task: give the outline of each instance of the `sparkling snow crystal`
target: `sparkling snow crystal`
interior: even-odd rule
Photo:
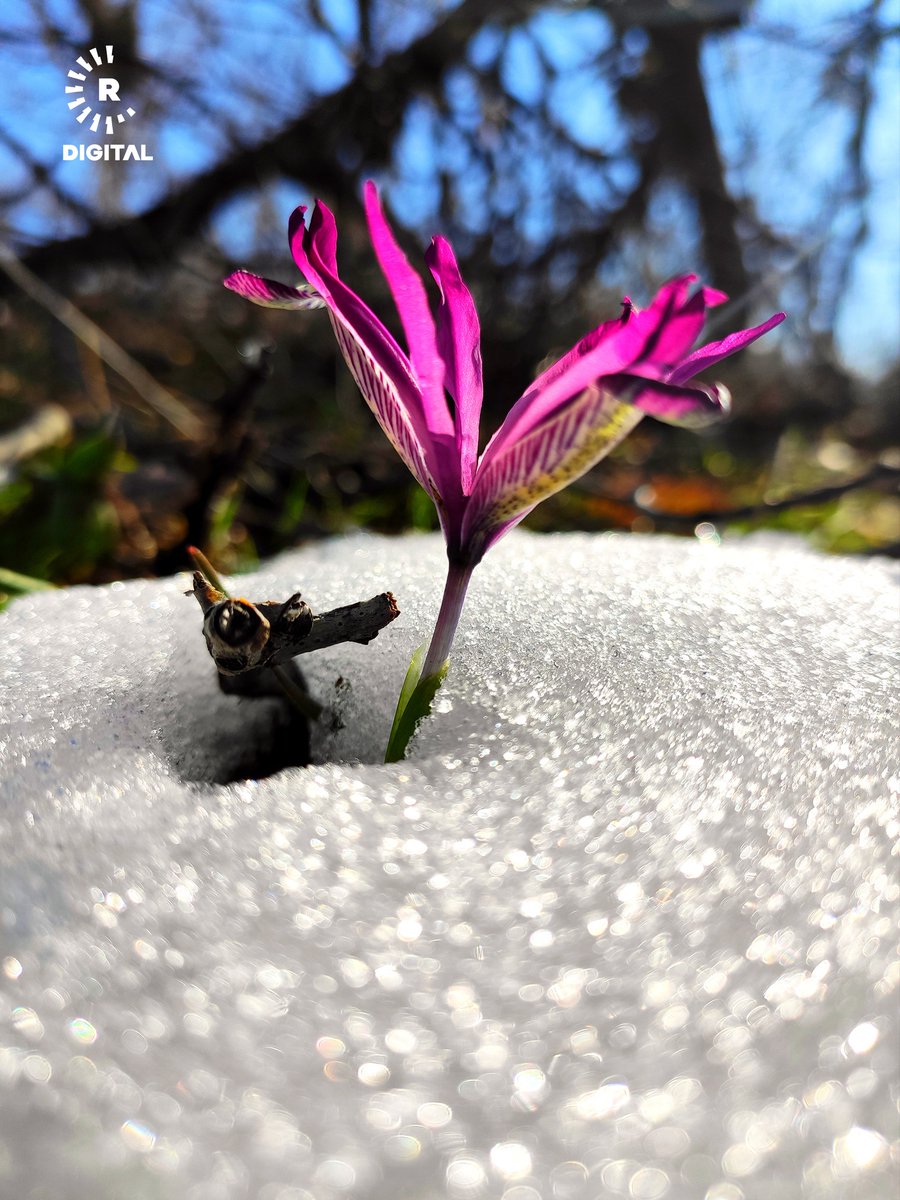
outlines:
[[[301,661],[316,695],[343,710],[345,729],[314,736],[314,764],[255,782],[223,784],[239,748],[264,735],[272,707],[219,695],[185,577],[42,594],[17,601],[2,619],[4,678],[0,820],[0,1197],[93,1200],[730,1200],[875,1200],[890,1193],[899,1146],[889,1089],[897,1070],[896,847],[899,832],[889,662],[897,632],[895,570],[887,562],[821,557],[787,542],[710,546],[656,538],[514,535],[498,547],[476,577],[435,713],[413,744],[408,763],[379,765],[406,662],[434,622],[443,547],[432,537],[336,541],[281,558],[239,586],[250,599],[283,598],[299,588],[317,611],[392,589],[403,614],[368,647],[341,646]]]

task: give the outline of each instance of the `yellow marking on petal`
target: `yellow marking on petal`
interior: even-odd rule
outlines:
[[[617,445],[640,422],[644,413],[628,403],[605,391],[599,399],[600,413],[606,418],[601,425],[585,418],[583,433],[579,432],[554,468],[526,478],[516,485],[501,491],[486,507],[483,517],[478,523],[479,528],[496,527],[563,488],[586,472]],[[530,444],[551,437],[553,428],[562,422],[577,418],[579,409],[586,412],[598,404],[597,388],[589,388],[581,399],[554,418],[534,431],[508,453],[517,449],[526,455]],[[504,455],[488,467],[488,475],[502,464]]]

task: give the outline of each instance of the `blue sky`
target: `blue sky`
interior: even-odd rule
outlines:
[[[157,112],[140,113],[128,135],[151,145],[157,161],[120,168],[115,204],[134,212],[165,193],[173,181],[203,169],[222,152],[226,143],[218,126],[225,117],[248,142],[276,128],[307,99],[344,84],[351,69],[346,52],[358,35],[354,0],[325,0],[331,31],[313,33],[278,0],[210,0],[208,24],[187,20],[179,0],[147,0],[140,6],[139,47],[143,59],[179,73],[189,85],[181,95],[155,90]],[[848,122],[846,110],[834,100],[818,105],[822,49],[834,44],[862,0],[758,0],[747,28],[707,40],[703,63],[716,125],[734,189],[752,197],[761,217],[803,251],[840,235],[847,214],[837,210],[823,230],[823,189],[833,183]],[[896,360],[900,312],[900,59],[896,42],[884,44],[873,78],[874,100],[864,155],[870,186],[866,207],[868,230],[833,323],[845,361],[872,374]],[[49,52],[36,35],[36,16],[28,0],[6,0],[3,25],[14,40],[0,40],[0,74],[5,128],[51,171],[54,181],[68,194],[92,206],[111,177],[94,163],[61,163],[61,143],[78,140],[79,133],[62,95],[66,71],[78,50],[63,46]],[[533,21],[543,53],[561,73],[550,98],[554,113],[581,142],[615,156],[625,143],[611,91],[594,63],[611,37],[605,18],[595,11],[548,11]],[[412,112],[386,180],[394,207],[427,235],[435,202],[433,116],[423,109]],[[227,252],[241,260],[258,249],[259,187],[248,180],[248,191],[224,208],[215,229]],[[10,235],[22,245],[78,229],[46,198],[17,205]],[[517,99],[530,104],[539,88],[540,65],[528,38],[512,38],[499,64],[505,84]],[[378,33],[380,44],[401,45],[429,23],[429,6],[383,5],[376,12],[396,14]],[[300,199],[296,185],[272,184],[266,199],[274,220],[271,245],[280,245],[286,216]],[[541,196],[540,163],[520,167],[534,173],[533,201],[522,218],[525,235],[540,241],[549,218]],[[70,0],[46,0],[48,17],[78,46],[85,33]],[[0,174],[7,188],[28,180],[14,151],[0,142]],[[463,194],[477,223],[480,181],[474,171],[464,180]],[[472,64],[490,61],[493,35],[488,30],[472,45]],[[465,115],[467,81],[460,76],[448,88],[459,113]],[[900,0],[888,0],[881,9],[882,25],[900,25]],[[611,178],[626,186],[629,167],[623,160],[611,167]],[[449,163],[465,154],[449,139],[440,148]],[[627,275],[628,251],[624,246],[618,269]],[[590,201],[593,183],[585,178],[584,195]],[[693,265],[673,261],[672,270]]]

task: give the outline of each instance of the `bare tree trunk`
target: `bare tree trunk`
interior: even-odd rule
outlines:
[[[660,133],[658,144],[668,174],[680,178],[697,205],[703,253],[711,279],[737,300],[750,289],[751,278],[744,263],[738,231],[740,208],[729,191],[699,61],[705,29],[698,24],[674,24],[650,29],[645,73],[632,85],[629,108],[639,108],[656,123]]]

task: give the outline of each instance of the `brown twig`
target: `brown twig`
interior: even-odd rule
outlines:
[[[271,694],[273,684],[294,708],[302,719],[318,721],[325,709],[307,691],[305,680],[297,664],[291,661],[283,665],[275,665],[269,670],[263,667],[246,671],[237,676],[218,672],[219,687],[224,693],[246,696],[259,696]],[[194,591],[196,596],[196,576],[203,581],[205,594],[217,594],[226,601],[231,598],[220,576],[205,555],[197,547],[189,546],[188,551],[197,568]]]
[[[383,593],[370,599],[315,615],[298,592],[284,602],[267,601],[256,604],[244,599],[232,599],[213,587],[201,572],[194,572],[192,592],[204,613],[203,630],[207,645],[219,671],[225,675],[237,675],[264,667],[273,668],[288,663],[296,656],[346,642],[367,643],[400,614],[392,593]]]

